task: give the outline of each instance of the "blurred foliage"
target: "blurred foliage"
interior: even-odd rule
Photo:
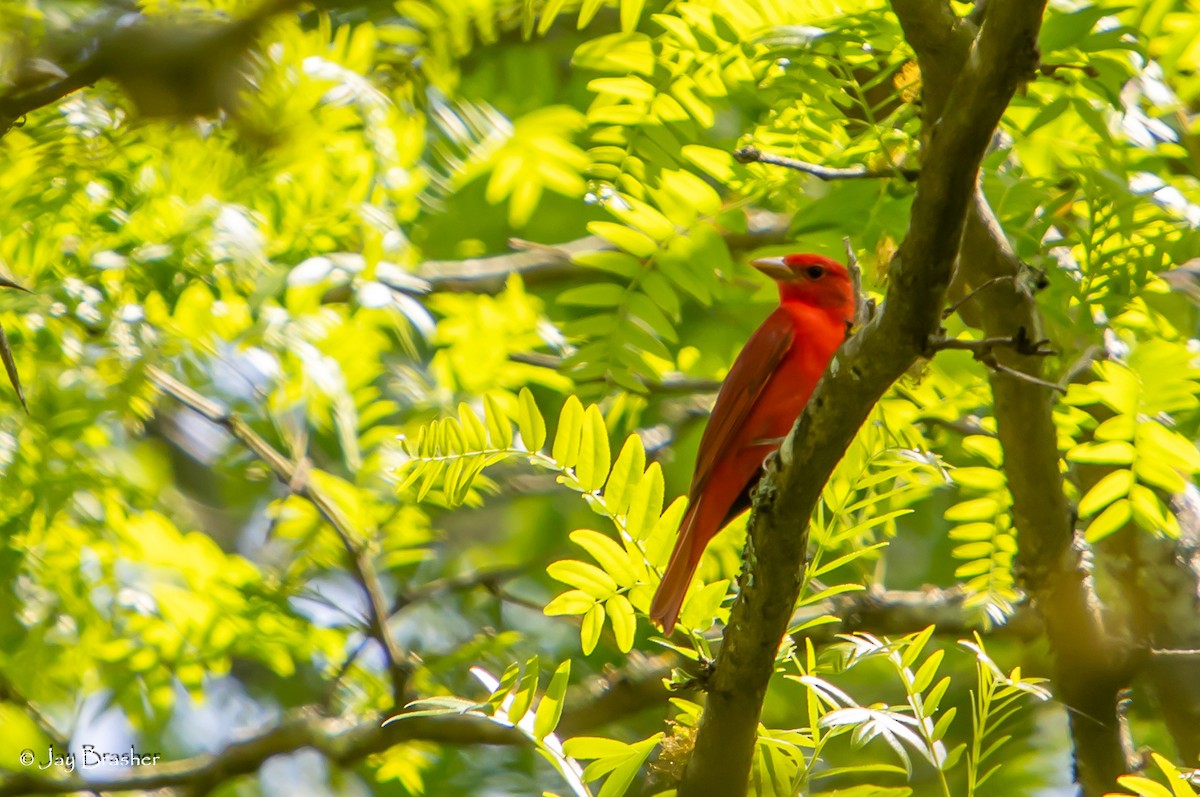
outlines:
[[[842,257],[848,235],[873,295],[881,297],[915,187],[902,180],[824,182],[730,156],[739,144],[826,165],[895,169],[919,166],[920,74],[894,16],[876,0],[415,0],[286,4],[241,49],[202,49],[195,37],[253,17],[249,0],[0,0],[0,97],[26,97],[104,55],[114,76],[20,117],[0,142],[0,274],[34,291],[0,290],[0,317],[30,408],[5,391],[0,436],[0,770],[18,770],[17,751],[65,738],[159,751],[170,760],[215,750],[293,707],[315,703],[348,718],[392,707],[382,656],[368,641],[367,605],[338,535],[310,500],[290,491],[227,430],[159,393],[157,368],[240,416],[331,500],[397,605],[390,627],[412,662],[416,713],[467,713],[520,730],[538,752],[407,743],[348,767],[293,773],[293,793],[339,793],[351,779],[386,794],[655,794],[686,757],[700,706],[678,697],[563,740],[555,732],[565,705],[598,680],[665,651],[681,662],[711,657],[711,626],[726,619],[741,560],[742,520],[712,543],[671,640],[644,618],[677,527],[708,398],[677,386],[719,379],[776,297],[745,260],[796,248]],[[1045,650],[999,635],[1018,603],[1009,498],[985,368],[962,352],[945,352],[893,388],[876,409],[825,489],[814,519],[797,646],[781,648],[753,770],[755,794],[1039,794],[1063,785],[1069,748],[1061,707],[1047,701]],[[1039,299],[1055,349],[1050,376],[1074,379],[1055,412],[1062,463],[1088,539],[1182,533],[1170,504],[1200,473],[1200,374],[1197,307],[1158,276],[1200,254],[1200,15],[1189,0],[1051,3],[1040,44],[1046,68],[1013,101],[985,162],[983,186],[1019,256],[1047,279]],[[979,635],[957,647],[927,629],[891,638],[862,633],[829,639],[837,595],[958,584]],[[438,290],[437,276],[525,238],[545,250],[591,235],[559,280],[510,277],[497,294]],[[1157,768],[1123,783],[1138,795],[1187,794],[1167,749]],[[1133,712],[1134,735],[1166,739],[1150,706]],[[154,49],[126,33],[169,30],[182,36]],[[267,770],[238,791],[269,792]],[[948,334],[975,335],[955,316]]]

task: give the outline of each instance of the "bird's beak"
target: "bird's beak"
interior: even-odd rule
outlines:
[[[751,261],[751,265],[758,270],[768,276],[776,280],[789,280],[794,276],[792,271],[784,262],[783,257],[770,257],[766,258],[759,258]]]

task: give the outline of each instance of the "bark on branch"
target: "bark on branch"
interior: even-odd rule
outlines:
[[[524,745],[529,740],[517,731],[482,718],[468,716],[454,717],[416,718],[382,727],[385,715],[371,716],[358,723],[323,717],[310,709],[294,712],[277,725],[255,736],[232,743],[219,752],[131,770],[125,775],[108,779],[89,779],[78,775],[56,778],[20,773],[0,780],[0,797],[25,797],[29,795],[74,793],[84,791],[118,792],[149,791],[168,788],[185,788],[194,794],[202,794],[233,778],[254,773],[270,757],[309,748],[317,750],[334,763],[346,765],[405,741],[422,740],[445,744]]]
[[[894,7],[911,39],[924,35],[924,26],[944,24],[971,48],[966,63],[951,82],[944,114],[928,121],[928,143],[906,237],[891,268],[889,295],[879,314],[843,346],[782,448],[777,462],[761,480],[750,525],[740,587],[712,678],[693,753],[680,784],[679,797],[740,797],[746,793],[762,702],[799,588],[808,522],[823,485],[864,419],[887,388],[925,351],[927,341],[940,327],[941,313],[977,181],[977,170],[995,129],[1019,82],[1032,74],[1037,62],[1036,43],[1044,6],[1042,0],[1012,0],[992,9],[976,37],[971,24],[957,18],[942,0],[895,0]]]
[[[1052,413],[1053,398],[1042,375],[1045,361],[1038,352],[1012,348],[994,352],[990,378],[999,437],[1004,451],[1004,469],[1013,500],[1013,520],[1018,536],[1018,576],[1040,616],[1052,649],[1055,693],[1067,707],[1075,750],[1077,778],[1085,795],[1100,795],[1112,790],[1125,765],[1118,713],[1118,693],[1127,678],[1125,651],[1110,638],[1075,535],[1073,511],[1064,491]],[[971,325],[981,328],[986,336],[1003,336],[1020,327],[1036,338],[1042,325],[1035,301],[1021,278],[1023,270],[981,191],[975,189],[963,239],[961,265],[955,281],[960,298],[952,307]],[[909,40],[918,53],[925,87],[924,97],[928,111],[935,116],[953,103],[947,86],[973,56],[962,43],[961,31],[931,21],[925,3],[896,3]]]

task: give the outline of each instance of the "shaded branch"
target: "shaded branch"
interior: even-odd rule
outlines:
[[[127,771],[115,777],[90,779],[79,775],[64,777],[46,777],[23,773],[0,778],[0,797],[26,797],[30,795],[73,793],[83,791],[121,792],[184,788],[196,793],[204,793],[233,778],[254,773],[269,758],[311,747],[340,766],[352,764],[373,753],[381,752],[398,743],[417,740],[454,745],[526,745],[530,741],[519,732],[480,717],[469,716],[425,717],[382,725],[387,716],[380,713],[358,723],[324,717],[309,708],[289,714],[280,724],[252,737],[232,743],[219,752]]]
[[[1146,629],[1151,646],[1146,674],[1158,702],[1161,714],[1176,746],[1179,760],[1194,762],[1200,759],[1200,492],[1195,485],[1187,485],[1184,491],[1172,499],[1172,509],[1182,529],[1178,540],[1158,538],[1144,533],[1135,534],[1141,559],[1135,581],[1146,608]]]
[[[118,81],[139,107],[151,100],[162,107],[141,109],[155,115],[167,115],[171,112],[186,111],[196,115],[217,111],[232,102],[240,85],[235,76],[241,56],[268,19],[298,7],[303,0],[267,0],[241,19],[226,23],[153,19],[139,15],[112,16],[107,28],[94,37],[80,37],[81,62],[66,74],[55,66],[60,78],[50,84],[0,95],[0,138],[25,115],[58,102],[69,95],[106,77]]]
[[[739,162],[744,164],[757,162],[786,168],[802,172],[816,177],[824,181],[863,179],[880,179],[900,177],[913,182],[919,177],[920,172],[916,169],[894,167],[882,170],[870,170],[865,167],[851,167],[847,168],[827,167],[787,157],[765,153],[752,146],[745,146],[733,151],[734,158]]]
[[[737,596],[724,637],[691,757],[679,788],[679,797],[740,797],[746,793],[761,708],[781,638],[798,595],[808,524],[823,485],[877,400],[923,353],[929,336],[939,330],[942,310],[976,183],[979,165],[996,127],[1019,82],[1031,73],[1036,63],[1036,42],[1043,9],[1042,0],[1012,0],[991,10],[973,45],[971,34],[943,2],[898,0],[893,5],[909,35],[908,19],[919,28],[937,21],[925,12],[949,17],[948,29],[963,32],[973,55],[947,84],[950,100],[940,118],[925,120],[928,143],[905,240],[891,266],[889,296],[877,316],[844,345],[814,393],[805,410],[758,487]]]
[[[526,285],[538,284],[575,278],[587,274],[588,270],[571,262],[571,257],[582,252],[615,249],[612,244],[596,236],[585,237],[554,245],[536,244],[516,239],[510,240],[509,245],[517,251],[507,254],[459,260],[432,260],[422,263],[417,269],[417,275],[427,281],[431,291],[494,294],[501,292],[510,274],[519,273]],[[790,217],[768,212],[749,213],[747,232],[725,231],[722,236],[732,252],[740,252],[787,242]]]
[[[1085,795],[1101,795],[1113,790],[1126,765],[1119,713],[1119,693],[1129,680],[1129,655],[1107,626],[1086,562],[1085,545],[1075,530],[1074,511],[1064,492],[1051,394],[1044,389],[1044,358],[1004,350],[996,356],[1005,374],[1024,374],[1024,381],[991,376],[995,416],[1004,453],[1004,470],[1013,500],[1013,520],[1018,536],[1017,576],[1042,616],[1053,657],[1053,688],[1067,708],[1075,754],[1076,777]],[[1016,278],[1022,268],[981,192],[976,192],[964,240],[961,278],[969,285],[976,285],[975,302],[962,310],[963,318],[991,335],[1022,326],[1036,334],[1042,325],[1036,303]]]
[[[1000,362],[995,351],[1000,348],[1010,349],[1017,354],[1026,357],[1043,357],[1055,354],[1055,350],[1042,348],[1050,341],[1046,339],[1035,341],[1028,337],[1027,329],[1023,326],[1018,328],[1018,334],[1008,337],[991,337],[980,340],[950,339],[940,336],[931,337],[928,344],[930,354],[944,350],[962,350],[972,352],[974,359],[984,364],[994,372],[1004,374],[1012,378],[1065,394],[1067,389],[1059,384],[1045,380]]]
[[[392,682],[393,698],[397,705],[405,703],[410,666],[387,626],[388,604],[373,562],[365,550],[355,539],[357,533],[332,500],[308,481],[307,476],[310,465],[306,459],[295,465],[281,454],[237,415],[228,411],[218,403],[199,394],[160,369],[152,366],[148,370],[149,380],[161,391],[208,420],[224,428],[266,464],[291,493],[309,500],[335,531],[348,555],[353,572],[367,599],[369,633],[383,648]]]
[[[503,582],[519,577],[525,572],[525,568],[511,567],[502,567],[469,572],[428,582],[397,596],[391,608],[391,613],[394,614],[412,605],[428,601],[450,592],[464,591],[478,588],[497,589]]]

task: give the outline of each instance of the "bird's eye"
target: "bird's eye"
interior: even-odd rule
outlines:
[[[814,265],[806,268],[805,272],[810,279],[818,279],[825,275],[825,269],[821,266]]]

